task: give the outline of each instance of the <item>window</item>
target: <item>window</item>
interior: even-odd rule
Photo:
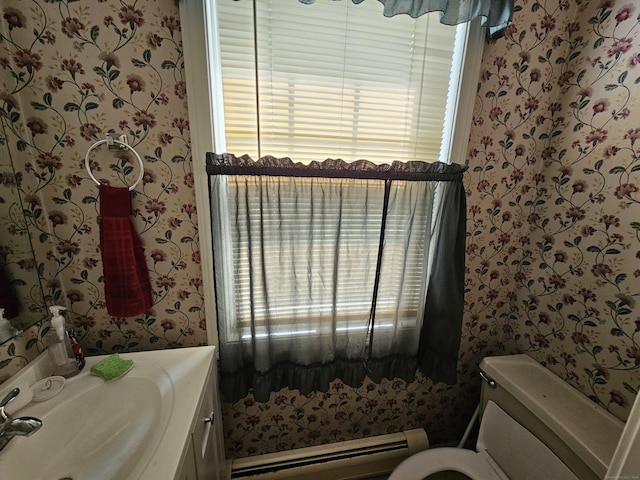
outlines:
[[[256,0],[258,36],[254,43],[252,3],[245,1],[217,0],[216,4],[192,0],[184,0],[183,25],[194,158],[203,158],[206,151],[248,153],[255,158],[265,155],[286,156],[298,161],[323,160],[329,156],[350,161],[364,158],[379,163],[401,160],[449,161],[464,158],[482,46],[479,25],[462,25],[455,28],[439,25],[436,12],[414,20],[405,16],[384,18],[379,3],[369,0],[356,6],[349,2],[319,1],[311,6],[290,2]],[[202,206],[208,204],[207,176],[197,166],[196,173],[200,228],[208,228],[209,216]],[[342,310],[346,319],[363,304],[347,293]],[[210,249],[205,240],[202,244],[204,272],[212,270],[212,260],[205,255]],[[226,256],[240,256],[241,238],[230,240],[237,252],[227,250]],[[412,282],[424,290],[424,271],[420,268]],[[415,309],[411,307],[402,323],[415,325]],[[215,319],[212,315],[208,330],[214,343]],[[204,273],[205,291],[213,291],[211,280]],[[238,312],[247,306],[250,299],[240,298]],[[294,17],[291,10],[307,15],[307,21]],[[215,311],[214,299],[208,298],[207,311]],[[423,246],[418,246],[415,255],[427,256]],[[282,305],[283,311],[291,317],[293,307]],[[383,281],[397,284],[398,279],[388,276]],[[246,316],[240,312],[237,325],[241,325]],[[242,297],[245,286],[232,293]],[[261,60],[254,68],[255,50]],[[385,241],[394,242],[391,229]],[[405,227],[398,219],[398,233]],[[322,308],[320,303],[315,307],[320,317]],[[377,254],[377,244],[368,247]],[[468,50],[474,47],[479,50],[471,55]]]
[[[446,161],[446,152],[441,152],[448,108],[455,107],[456,88],[450,89],[450,78],[457,77],[466,25],[455,27],[439,24],[437,11],[415,19],[404,14],[387,19],[381,14],[382,6],[374,0],[355,5],[349,1],[320,1],[311,6],[294,1],[257,0],[255,14],[257,32],[254,36],[254,11],[249,0],[227,1],[217,1],[219,52],[223,89],[226,150],[259,158],[260,152],[278,157],[286,156],[304,163],[325,159],[328,153],[348,161],[365,159],[378,163],[389,163],[394,160]]]

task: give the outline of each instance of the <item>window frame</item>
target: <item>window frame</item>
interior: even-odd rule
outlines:
[[[214,105],[214,99],[222,99],[222,90],[220,64],[216,60],[217,41],[209,26],[218,24],[214,0],[180,0],[180,6],[185,74],[188,91],[187,100],[191,138],[191,153],[197,211],[199,241],[201,257],[202,279],[208,345],[218,345],[217,322],[217,311],[213,271],[213,251],[209,193],[209,179],[204,161],[198,162],[193,159],[205,159],[207,152],[226,151],[224,137],[224,112],[219,103]],[[469,23],[464,40],[466,47],[462,58],[457,100],[452,118],[447,121],[453,128],[448,144],[448,158],[440,160],[449,164],[452,158],[462,160],[466,156],[484,44],[480,18]]]

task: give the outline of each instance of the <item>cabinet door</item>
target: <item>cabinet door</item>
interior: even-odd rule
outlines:
[[[221,416],[218,395],[217,371],[214,366],[210,381],[205,387],[203,400],[193,433],[193,444],[195,451],[196,468],[198,475],[198,480],[223,480],[225,476],[225,466]]]
[[[189,441],[188,451],[187,451],[180,473],[176,476],[177,480],[198,480],[196,469],[194,450],[193,443]]]

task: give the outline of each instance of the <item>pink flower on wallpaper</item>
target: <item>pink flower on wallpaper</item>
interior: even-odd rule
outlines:
[[[80,128],[80,135],[86,140],[90,141],[98,136],[103,130],[94,123],[84,123]]]
[[[164,93],[161,93],[155,97],[155,103],[159,105],[167,105],[169,101],[169,97]]]
[[[174,88],[174,92],[177,97],[181,99],[182,99],[186,98],[187,92],[186,86],[186,82],[185,82],[181,80],[175,84]]]
[[[62,61],[60,67],[61,69],[70,73],[74,79],[76,74],[84,74],[85,71],[81,63],[78,62],[74,59],[66,59]]]
[[[47,133],[48,128],[45,122],[40,119],[36,117],[32,117],[27,120],[27,127],[31,130],[32,135],[45,134]]]
[[[181,132],[189,128],[189,122],[185,118],[179,117],[181,118],[175,118],[173,119],[171,124],[173,128],[178,128]]]
[[[187,187],[192,188],[194,185],[194,175],[192,172],[188,172],[190,173],[185,174],[183,178],[183,182]]]
[[[73,242],[69,240],[62,240],[57,244],[56,250],[61,254],[71,256],[79,254],[81,250],[79,245],[77,242]]]
[[[614,194],[617,198],[622,199],[634,193],[638,192],[638,188],[635,184],[631,183],[624,183],[616,187]]]
[[[67,223],[67,218],[66,214],[60,211],[54,210],[53,210],[49,213],[48,217],[50,221],[53,225],[54,227],[56,226],[63,225]]]
[[[640,139],[640,128],[637,128],[633,129],[629,129],[623,138],[631,140],[632,145],[636,140]]]
[[[634,41],[630,38],[622,38],[614,41],[611,47],[607,52],[607,56],[611,57],[615,56],[616,58],[623,53],[625,53],[631,49]]]
[[[619,227],[620,225],[620,219],[614,215],[604,215],[600,218],[599,222],[604,224],[606,229],[607,229],[612,226]]]
[[[161,145],[166,146],[167,146],[172,143],[173,137],[173,136],[167,133],[163,133],[158,135],[158,140]]]
[[[541,26],[545,31],[547,33],[555,29],[555,26],[556,22],[555,18],[549,15],[546,15],[541,21]]]
[[[121,9],[118,15],[120,20],[124,24],[129,24],[133,29],[135,25],[139,27],[144,24],[143,12],[139,9],[136,9],[132,6],[124,5]]]
[[[49,153],[42,153],[38,155],[36,162],[38,166],[42,169],[49,169],[60,170],[63,165],[62,160],[60,156]]]
[[[26,26],[27,20],[20,10],[10,7],[6,7],[3,11],[3,17],[6,21],[9,27],[9,31],[15,28],[22,28]]]
[[[175,31],[180,29],[180,23],[179,19],[173,16],[169,16],[165,15],[164,17],[163,15],[161,22],[161,27],[166,28],[171,32]]]
[[[564,31],[570,35],[580,30],[580,26],[579,22],[569,22],[566,26]]]
[[[162,327],[165,332],[169,330],[171,330],[175,328],[174,322],[168,319],[167,319],[163,321],[162,320],[161,325]]]
[[[153,259],[154,263],[163,262],[167,260],[167,256],[165,252],[161,250],[157,249],[155,249],[151,252],[150,257]]]
[[[120,68],[120,62],[119,57],[112,52],[104,51],[98,55],[98,58],[107,64],[107,69],[112,67]]]
[[[137,92],[144,91],[145,87],[145,82],[140,75],[136,74],[128,74],[126,82],[130,89],[132,93]]]
[[[145,209],[148,213],[157,215],[162,214],[166,212],[166,206],[165,202],[155,199],[150,199],[146,202]]]
[[[567,253],[563,251],[559,250],[554,253],[554,260],[557,262],[563,263],[567,261],[568,257]]]
[[[86,27],[79,19],[75,18],[68,17],[61,22],[62,32],[66,34],[67,37],[72,38],[80,31]]]
[[[570,82],[572,78],[573,78],[575,74],[573,71],[569,70],[559,75],[558,80],[558,85],[562,86]]]
[[[181,212],[186,214],[190,216],[194,215],[197,211],[195,204],[190,203],[188,204],[183,204],[181,207]]]
[[[581,193],[585,191],[587,186],[586,182],[583,180],[578,180],[573,183],[572,188],[573,192],[576,193]]]
[[[574,332],[571,336],[572,340],[577,344],[589,344],[590,340],[588,336],[584,333],[580,332]]]
[[[155,282],[157,288],[162,289],[167,289],[174,288],[176,284],[176,282],[174,278],[167,275],[161,275],[159,276],[158,276]]]
[[[576,206],[571,206],[566,212],[566,217],[571,220],[582,220],[585,218],[586,212],[585,210],[581,208]]]
[[[617,390],[611,390],[610,393],[610,398],[611,402],[617,404],[621,406],[625,406],[627,402],[623,394]],[[636,360],[636,364],[640,363],[637,358]]]
[[[144,185],[155,183],[156,179],[156,173],[147,169],[145,169],[142,179]]]
[[[531,82],[535,82],[539,81],[541,77],[541,73],[539,69],[537,68],[535,68],[531,70],[530,75],[530,80]]]
[[[629,19],[632,15],[634,8],[632,5],[626,5],[620,10],[618,12],[615,17],[616,21],[619,23]]]
[[[601,263],[597,263],[592,266],[591,271],[595,276],[604,276],[612,274],[613,272],[610,266],[606,264]]]
[[[610,146],[605,149],[605,156],[606,158],[610,158],[616,156],[619,151],[619,148],[614,145]]]
[[[152,48],[155,49],[161,46],[162,42],[162,37],[161,37],[155,33],[149,33],[147,36],[147,45]]]
[[[609,101],[606,99],[600,99],[594,104],[592,108],[595,114],[600,113],[606,111],[609,105]]]
[[[54,92],[61,89],[63,85],[63,81],[56,77],[51,76],[47,76],[46,80],[47,88],[53,92]]]
[[[493,121],[494,121],[500,117],[503,113],[502,109],[499,107],[493,107],[489,113],[489,118]]]
[[[505,58],[501,56],[498,56],[494,59],[493,64],[493,65],[497,67],[498,69],[505,68],[506,68],[507,64],[506,60]]]
[[[600,128],[593,130],[586,136],[585,140],[590,143],[594,145],[606,141],[608,137],[608,131]]]
[[[26,68],[30,72],[34,70],[40,70],[43,65],[40,54],[34,53],[29,50],[20,49],[13,55],[13,59],[16,65],[21,68]]]
[[[153,128],[157,124],[156,120],[155,115],[144,110],[142,110],[135,113],[133,119],[133,123],[137,126],[141,126],[144,128]]]

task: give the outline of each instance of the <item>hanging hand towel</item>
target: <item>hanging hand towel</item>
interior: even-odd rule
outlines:
[[[113,316],[122,317],[128,317],[142,314],[150,309],[152,305],[152,296],[149,276],[140,239],[135,231],[130,218],[131,212],[131,196],[128,188],[117,188],[100,184],[100,240],[103,265],[106,305],[108,313]]]

